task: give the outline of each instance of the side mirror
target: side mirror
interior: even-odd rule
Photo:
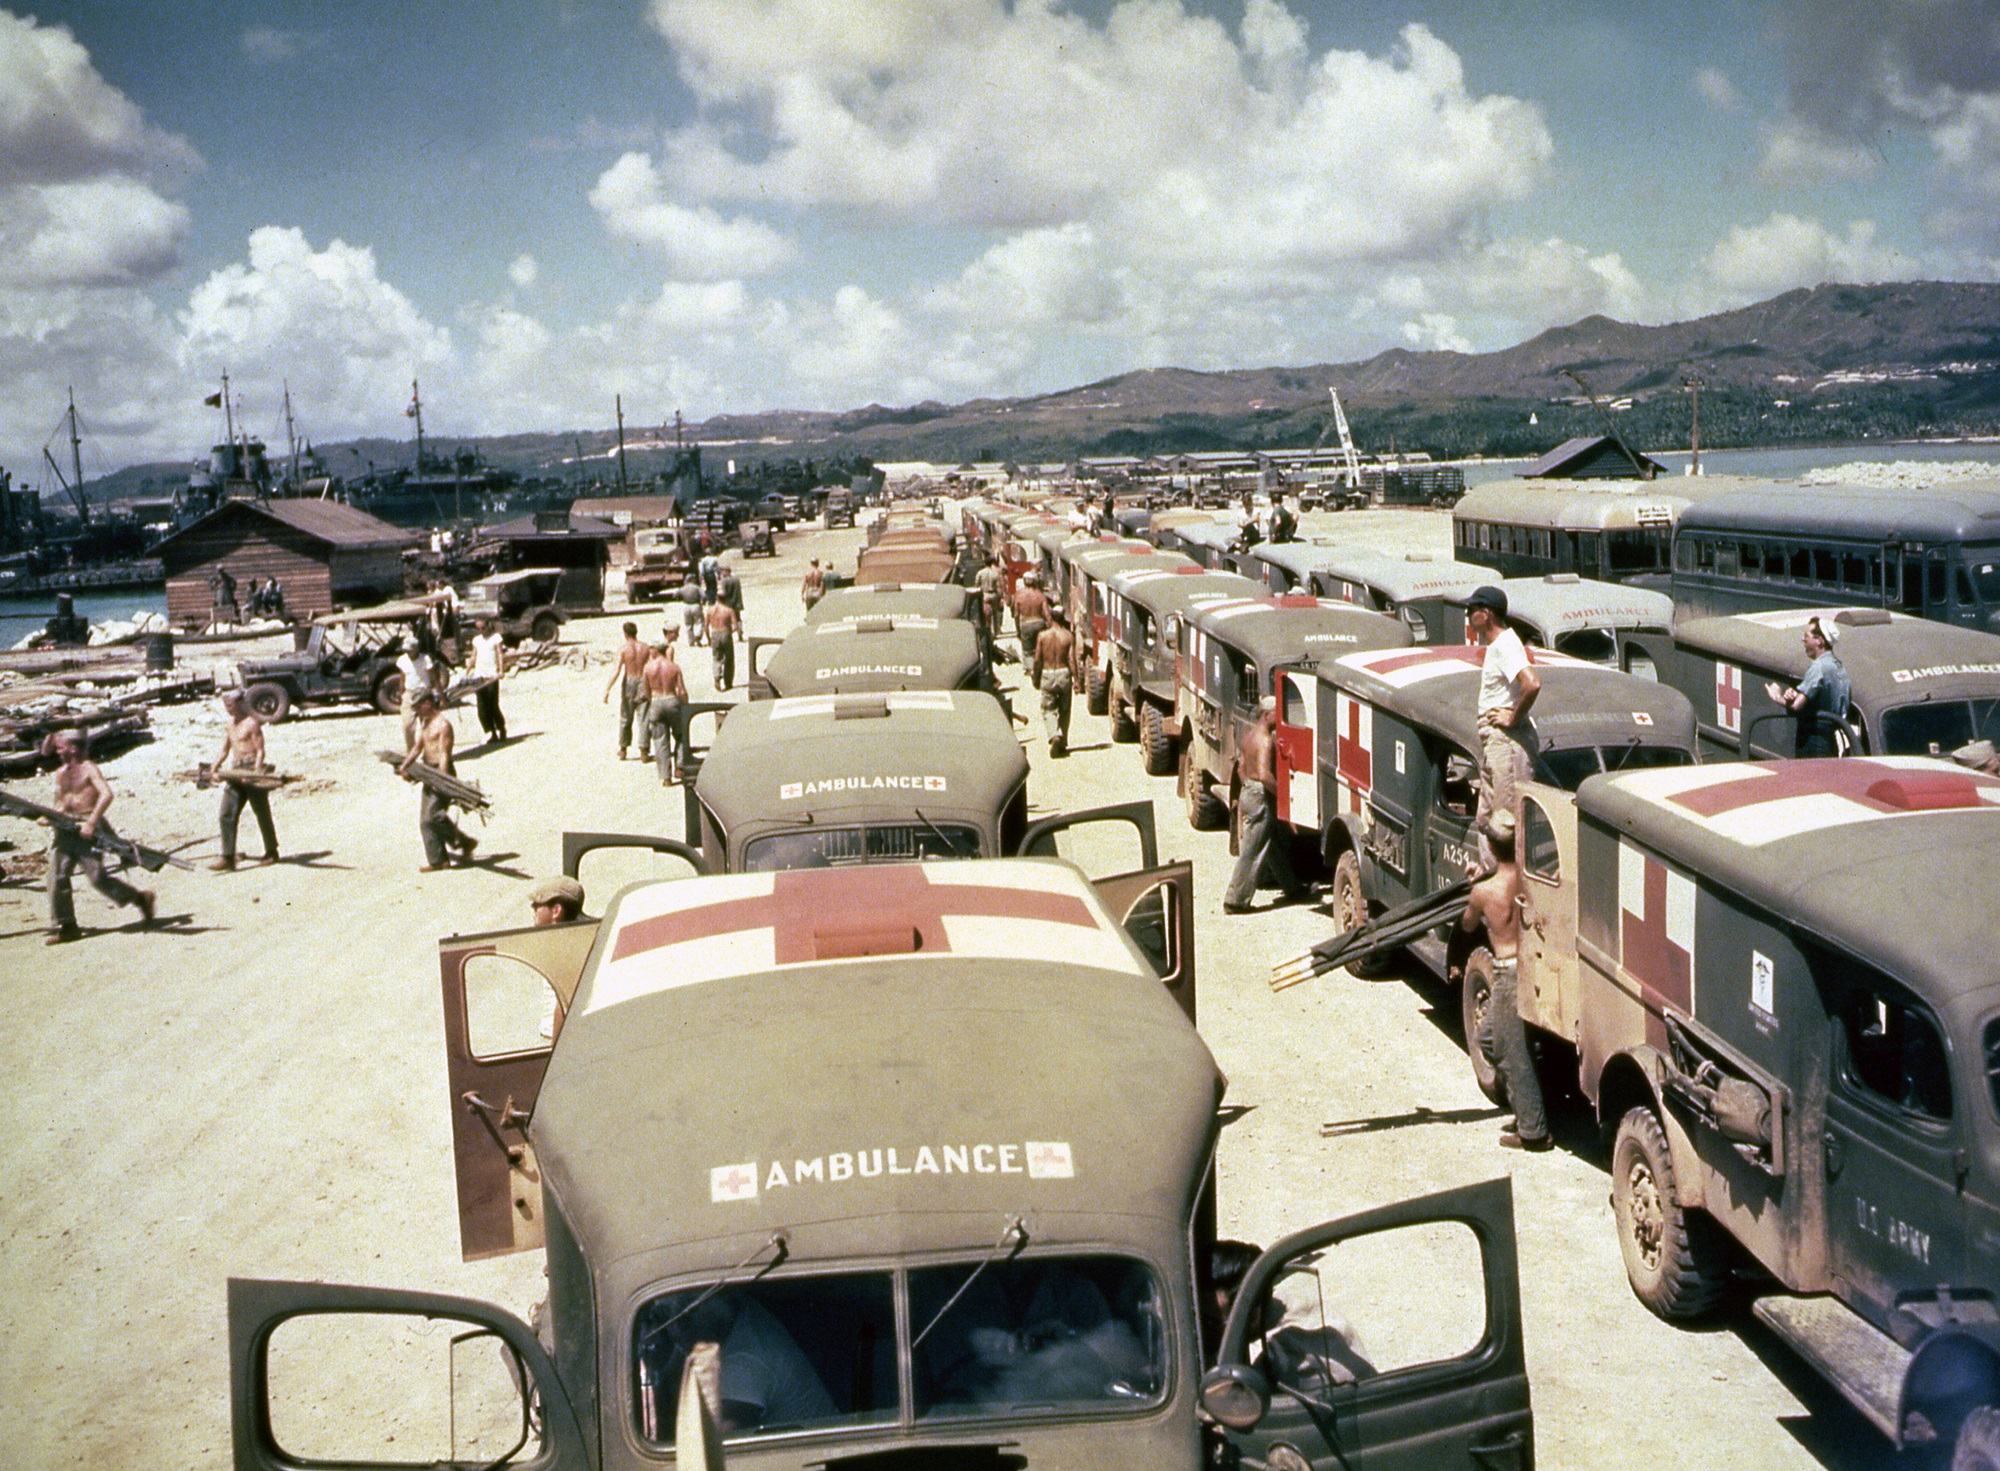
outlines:
[[[1215,1421],[1232,1430],[1243,1431],[1254,1429],[1268,1411],[1271,1395],[1270,1383],[1259,1370],[1243,1364],[1225,1364],[1208,1370],[1202,1379],[1200,1395],[1202,1407]]]

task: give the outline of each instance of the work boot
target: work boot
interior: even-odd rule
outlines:
[[[156,894],[149,890],[139,890],[135,902],[141,913],[143,925],[149,926],[154,922],[156,907]]]
[[[236,864],[236,859],[234,855],[222,855],[211,861],[208,866],[212,871],[223,872],[235,870]]]
[[[1552,1149],[1554,1141],[1550,1136],[1526,1137],[1511,1129],[1502,1132],[1499,1138],[1500,1147],[1527,1152],[1544,1152]]]
[[[83,932],[78,926],[62,926],[46,937],[45,944],[52,946],[74,942],[83,938]]]

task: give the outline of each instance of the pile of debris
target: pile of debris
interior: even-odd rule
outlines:
[[[43,749],[48,738],[63,729],[82,730],[94,760],[110,757],[151,739],[150,714],[146,708],[113,701],[83,704],[61,693],[45,693],[38,699],[0,705],[0,776],[16,777],[54,769],[57,761]]]

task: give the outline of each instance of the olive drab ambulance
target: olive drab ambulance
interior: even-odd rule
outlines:
[[[1072,654],[1073,687],[1083,692],[1089,714],[1109,714],[1114,641],[1111,635],[1110,593],[1106,580],[1112,572],[1131,569],[1164,569],[1195,565],[1181,554],[1161,551],[1142,541],[1118,540],[1066,543],[1060,550],[1062,579],[1050,586],[1061,590],[1073,637]]]
[[[858,693],[910,689],[973,689],[990,683],[979,635],[969,622],[957,618],[877,615],[800,625],[782,639],[748,639],[748,691],[750,700],[817,694]]]
[[[328,1457],[349,1468],[404,1461],[602,1471],[716,1462],[677,1438],[705,1361],[721,1463],[733,1468],[971,1466],[1192,1471],[1223,1464],[1420,1471],[1532,1466],[1534,1445],[1507,1182],[1490,1181],[1297,1232],[1258,1258],[1250,1279],[1276,1316],[1338,1294],[1350,1314],[1362,1284],[1335,1277],[1327,1252],[1372,1249],[1424,1276],[1420,1303],[1391,1271],[1378,1306],[1406,1329],[1335,1379],[1324,1356],[1276,1363],[1238,1312],[1209,1370],[1196,1265],[1210,1250],[1206,1212],[1225,1081],[1190,1021],[1193,951],[1177,947],[1168,968],[1120,920],[1145,908],[1187,917],[1186,866],[1094,885],[1061,861],[980,860],[702,877],[627,887],[599,921],[458,937],[440,945],[465,1255],[545,1248],[548,1292],[539,1334],[511,1313],[473,1298],[314,1283],[233,1280],[229,1285],[234,1453],[239,1471],[296,1467],[300,1448],[431,1401],[447,1443]],[[521,1043],[470,1014],[498,973],[557,990],[569,1006],[556,1043]],[[350,1385],[309,1351],[321,1332],[382,1332],[397,1349],[363,1385]],[[439,1363],[397,1371],[437,1319]],[[475,1419],[474,1386],[500,1401]]]
[[[1612,1199],[1624,1262],[1636,1295],[1663,1318],[1691,1318],[1713,1307],[1732,1273],[1751,1277],[1755,1314],[1898,1446],[1958,1444],[1954,1468],[2000,1465],[2000,1073],[2000,917],[1991,901],[2000,860],[2000,780],[1928,758],[1876,756],[1671,767],[1591,777],[1574,794],[1531,785],[1524,795],[1518,848],[1523,874],[1520,1010],[1531,1026],[1560,1042],[1612,1143]],[[1467,994],[1487,987],[1492,960],[1481,950],[1467,963]]]
[[[1296,829],[1317,834],[1324,863],[1333,876],[1334,929],[1353,929],[1379,910],[1421,899],[1462,879],[1478,866],[1476,700],[1483,649],[1452,643],[1353,653],[1283,677],[1277,743],[1278,815]],[[1691,765],[1695,759],[1694,715],[1686,698],[1664,685],[1539,649],[1532,656],[1542,689],[1530,712],[1530,775],[1563,793],[1573,792],[1590,774],[1646,767]],[[1447,974],[1447,928],[1412,942],[1409,953],[1441,976]]]
[[[1180,623],[1176,713],[1187,735],[1181,780],[1190,825],[1198,829],[1221,827],[1236,799],[1238,754],[1243,738],[1261,717],[1260,701],[1279,694],[1286,674],[1308,675],[1319,663],[1364,650],[1410,647],[1410,630],[1394,619],[1344,603],[1297,593],[1204,602],[1191,607]]]
[[[1204,601],[1257,596],[1259,585],[1234,573],[1210,571],[1192,563],[1162,568],[1145,565],[1113,572],[1106,577],[1107,635],[1112,645],[1108,710],[1113,741],[1141,741],[1145,772],[1155,776],[1177,775],[1183,736],[1177,704],[1180,616]]]
[[[1672,597],[1653,589],[1580,577],[1574,573],[1555,573],[1537,577],[1504,578],[1498,585],[1509,600],[1506,621],[1525,642],[1596,663],[1618,666],[1622,639],[1635,634],[1664,634],[1673,627]]]
[[[1698,713],[1703,751],[1711,759],[1767,758],[1793,755],[1795,719],[1766,689],[1795,686],[1810,666],[1801,635],[1814,617],[1834,636],[1833,651],[1846,668],[1851,688],[1845,726],[1834,733],[1842,751],[1907,755],[1946,754],[1975,739],[2000,740],[2000,635],[1880,609],[1826,607],[1789,609],[1683,620],[1668,633],[1622,635],[1622,661],[1635,672],[1649,672],[1686,694]]]

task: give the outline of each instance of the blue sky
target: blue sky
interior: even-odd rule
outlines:
[[[1823,280],[2000,279],[2000,6],[1993,0],[1555,0],[1422,6],[1379,0],[507,0],[326,4],[295,0],[68,0],[0,12],[0,465],[30,484],[72,385],[98,467],[199,453],[220,429],[201,402],[226,368],[252,430],[276,439],[282,385],[314,438],[403,434],[410,379],[422,378],[428,426],[445,437],[607,425],[622,393],[629,425],[777,407],[829,409],[1041,392],[1147,366],[1227,367],[1355,361],[1395,345],[1489,351],[1592,312],[1648,323],[1701,315]]]

